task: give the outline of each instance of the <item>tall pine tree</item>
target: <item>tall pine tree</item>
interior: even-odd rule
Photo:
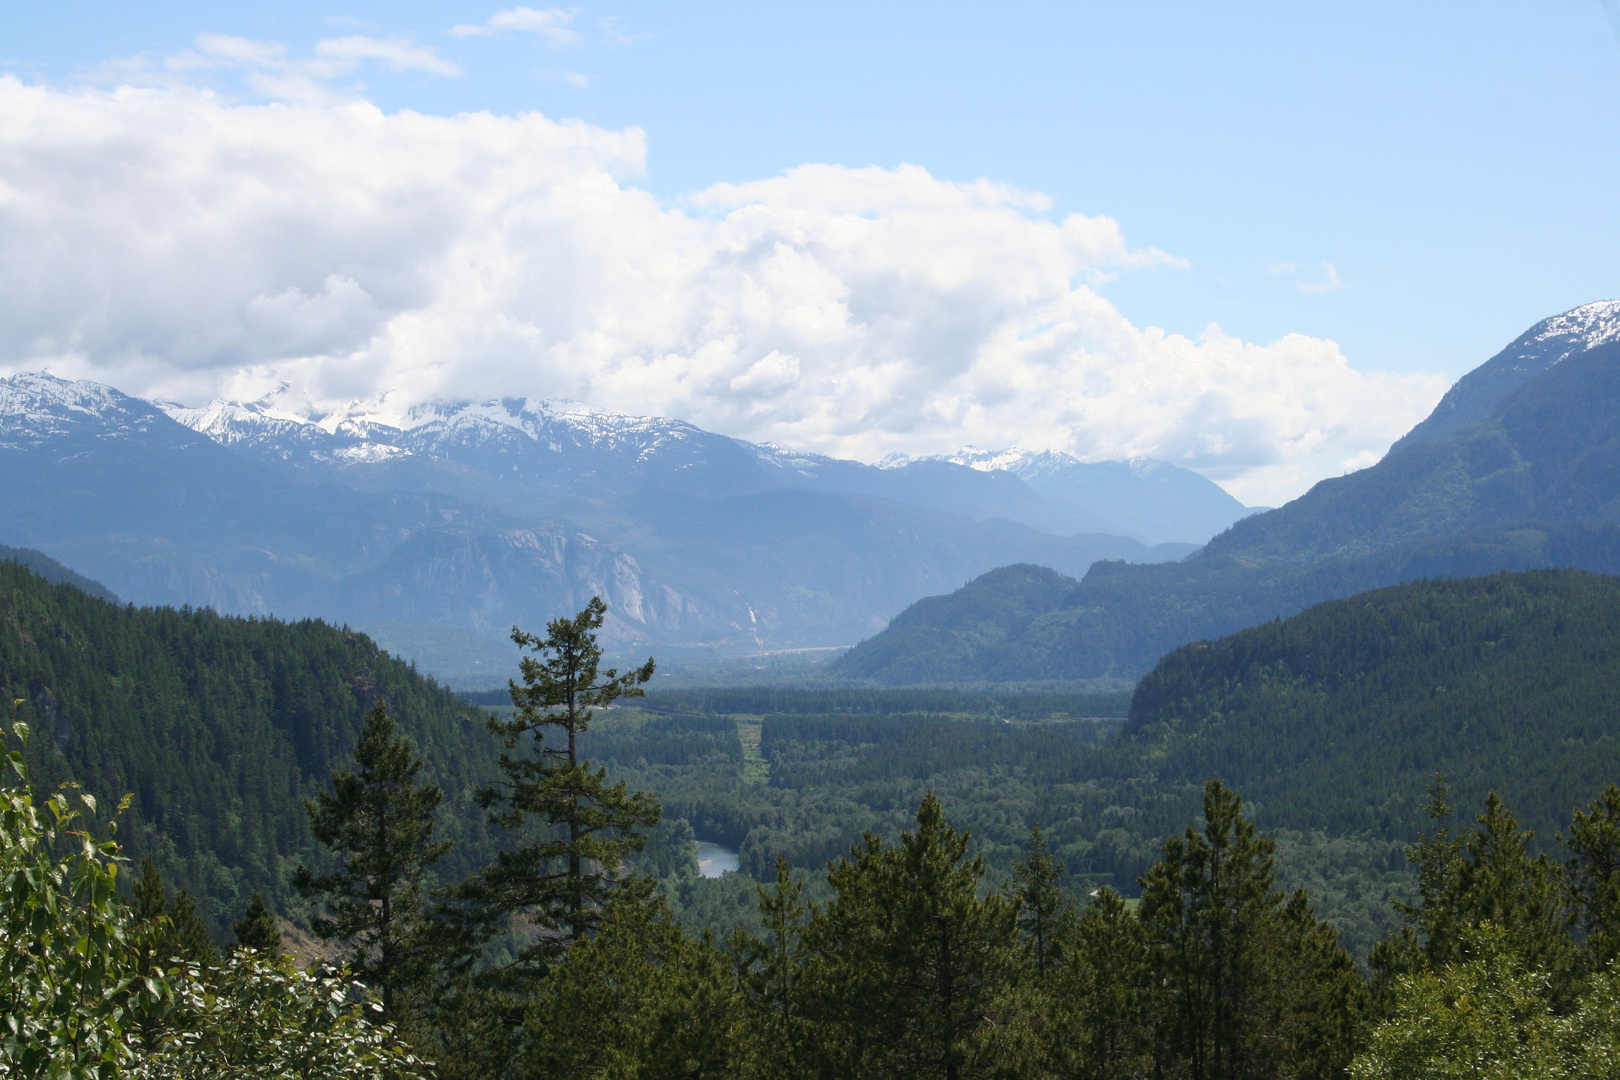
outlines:
[[[1060,884],[1065,865],[1052,857],[1039,824],[1031,828],[1030,842],[1026,858],[1014,866],[1013,882],[1009,882],[1009,890],[1019,903],[1018,923],[1038,977],[1043,979],[1055,969],[1061,960],[1061,928],[1072,915],[1072,904],[1064,893]]]
[[[504,740],[506,750],[498,760],[506,782],[478,793],[479,804],[491,810],[493,822],[514,831],[535,819],[541,826],[536,835],[526,836],[462,890],[487,924],[521,912],[540,928],[540,940],[520,951],[520,962],[544,961],[563,939],[578,941],[597,925],[627,857],[645,847],[644,831],[656,825],[662,812],[655,796],[628,791],[624,782],[609,785],[605,769],[596,769],[580,755],[579,736],[588,729],[595,709],[623,697],[641,696],[654,671],[654,660],[621,675],[616,669],[601,670],[602,649],[596,638],[608,609],[597,596],[577,616],[550,621],[544,639],[514,627],[511,639],[534,654],[521,659],[522,686],[509,682],[514,711],[510,719],[491,718],[489,729]]]
[[[418,780],[424,762],[401,733],[381,699],[368,711],[354,754],[356,768],[337,771],[332,776],[332,791],[305,802],[312,832],[335,856],[339,867],[330,874],[316,874],[301,865],[292,881],[301,894],[323,904],[325,910],[311,921],[320,938],[342,942],[357,977],[380,993],[386,1017],[397,1022],[407,999],[431,978],[432,943],[426,893],[429,868],[449,850],[449,843],[434,841],[435,813],[443,797],[439,787]]]
[[[1575,810],[1568,837],[1563,842],[1575,854],[1567,866],[1566,876],[1576,909],[1576,916],[1586,935],[1584,942],[1588,968],[1599,971],[1620,955],[1620,787],[1612,784],[1588,808]]]
[[[738,984],[749,1015],[754,1044],[752,1051],[756,1070],[767,1075],[789,1074],[801,1060],[808,1033],[801,982],[803,961],[802,946],[808,909],[802,900],[804,882],[794,877],[785,858],[778,856],[776,880],[772,888],[755,884],[763,934],[759,937],[740,929],[732,936],[731,951],[737,958]]]
[[[134,922],[151,928],[154,932],[148,940],[142,962],[142,973],[147,974],[167,961],[178,958],[204,965],[214,965],[218,957],[205,925],[188,891],[183,888],[171,902],[161,875],[151,855],[142,858],[132,890],[131,915]]]

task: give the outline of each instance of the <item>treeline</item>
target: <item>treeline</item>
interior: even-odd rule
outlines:
[[[364,637],[311,620],[294,623],[220,616],[209,610],[121,607],[67,584],[50,584],[16,562],[0,560],[0,687],[14,719],[26,721],[38,734],[27,753],[39,782],[78,781],[86,790],[133,795],[118,839],[131,857],[152,856],[167,879],[196,898],[210,931],[218,938],[257,891],[286,911],[294,900],[286,876],[297,862],[318,859],[320,850],[299,808],[354,749],[364,713],[382,699],[427,755],[429,773],[447,794],[442,830],[457,845],[446,872],[468,872],[491,853],[494,834],[472,802],[473,790],[494,776],[493,750],[481,716]]]

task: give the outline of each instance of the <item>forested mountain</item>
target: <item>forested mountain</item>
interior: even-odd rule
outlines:
[[[1429,416],[1391,447],[1396,451],[1416,442],[1438,442],[1488,416],[1500,400],[1523,383],[1578,352],[1620,340],[1620,301],[1590,303],[1536,324],[1490,360],[1462,377],[1451,387]]]
[[[922,599],[894,618],[884,632],[862,642],[834,663],[837,671],[894,685],[1013,681],[1049,678],[1044,657],[1031,649],[1029,628],[1062,606],[1079,583],[1073,578],[1042,566],[1019,564],[990,571],[950,594]]]
[[[1620,300],[1590,305],[1542,322],[1456,387],[1434,414],[1374,467],[1322,482],[1285,507],[1241,520],[1182,563],[1153,566],[1096,565],[1063,598],[1045,597],[1040,609],[956,660],[964,679],[1138,677],[1170,649],[1189,641],[1220,636],[1339,596],[1423,577],[1562,566],[1610,572],[1619,567],[1620,433]],[[923,604],[897,618],[894,627],[840,658],[833,670],[848,677],[894,683],[915,677],[910,672],[938,665],[892,643],[903,633],[916,650],[938,650],[938,637],[925,632],[932,608]],[[1480,402],[1496,391],[1501,395],[1486,409]]]
[[[54,584],[68,584],[91,596],[114,603],[118,603],[118,598],[98,582],[78,574],[41,552],[31,549],[12,548],[0,545],[0,562],[13,562],[28,568],[36,575]]]
[[[1247,793],[1264,820],[1339,833],[1413,834],[1421,823],[1422,789],[1437,772],[1445,774],[1458,805],[1477,806],[1494,790],[1546,841],[1567,822],[1573,805],[1589,801],[1620,774],[1620,578],[1573,570],[1548,570],[1411,583],[1325,603],[1285,620],[1175,650],[1141,681],[1133,699],[1121,747],[1152,755],[1160,781],[1195,781],[1216,774]]]
[[[463,872],[490,852],[482,816],[471,805],[472,789],[493,775],[494,751],[478,711],[376,648],[366,637],[320,623],[228,618],[209,611],[123,607],[66,584],[51,584],[17,562],[0,559],[0,692],[37,734],[27,748],[36,780],[47,786],[73,778],[111,807],[126,793],[133,795],[117,836],[134,858],[151,853],[169,882],[189,889],[217,936],[239,914],[254,891],[286,911],[290,892],[285,876],[293,866],[318,854],[301,805],[352,751],[364,711],[383,698],[428,759],[428,771],[447,792],[443,828],[458,844],[446,873]]]
[[[953,587],[998,564],[1035,560],[1079,575],[1096,559],[1152,560],[1181,557],[1189,545],[1149,546],[1131,537],[1075,532],[1080,519],[1044,499],[1014,475],[935,461],[890,470],[755,447],[665,419],[628,417],[564,403],[516,401],[417,410],[407,417],[343,416],[321,425],[239,406],[167,411],[96,384],[25,375],[0,381],[0,458],[13,508],[0,525],[0,542],[41,549],[134,602],[206,605],[225,612],[307,617],[372,627],[446,677],[509,666],[513,654],[503,637],[512,624],[537,625],[600,594],[612,610],[607,640],[624,648],[690,647],[717,652],[848,644],[870,633],[916,598]]]

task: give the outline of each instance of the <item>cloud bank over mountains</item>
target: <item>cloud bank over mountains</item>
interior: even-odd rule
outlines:
[[[633,186],[647,159],[647,136],[539,116],[385,114],[364,101],[242,104],[188,86],[68,90],[34,85],[0,77],[0,374],[39,369],[112,383],[127,392],[197,404],[216,396],[252,401],[286,382],[316,410],[359,400],[404,405],[505,395],[566,396],[623,412],[670,415],[729,435],[861,460],[952,451],[965,444],[1060,450],[1088,459],[1153,456],[1203,471],[1249,503],[1283,501],[1317,479],[1370,463],[1439,399],[1445,379],[1358,372],[1330,341],[1295,335],[1264,345],[1231,338],[1213,324],[1195,339],[1134,326],[1093,287],[1111,275],[1177,260],[1129,246],[1115,220],[1076,214],[1055,218],[1043,196],[987,181],[947,183],[919,167],[857,168],[810,164],[769,180],[716,185],[670,205]]]

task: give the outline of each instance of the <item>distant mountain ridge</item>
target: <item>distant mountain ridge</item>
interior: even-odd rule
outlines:
[[[999,564],[1035,561],[1078,575],[1098,559],[1159,560],[1184,557],[1192,543],[1151,544],[1102,529],[1081,510],[1042,495],[1014,474],[931,460],[886,469],[738,441],[667,418],[625,416],[577,403],[515,398],[394,410],[360,404],[327,415],[303,415],[288,400],[159,407],[102,385],[35,374],[0,380],[0,465],[12,483],[13,513],[0,521],[0,543],[39,549],[136,603],[208,606],[227,613],[312,617],[372,628],[446,678],[506,670],[514,656],[503,635],[513,623],[533,627],[601,593],[611,606],[607,639],[624,650],[691,649],[706,655],[847,644],[871,633],[917,597],[949,589]],[[1197,475],[1167,465],[1166,472],[1219,491]],[[1120,498],[1159,498],[1144,486]]]
[[[875,466],[716,435],[675,419],[621,414],[570,400],[525,398],[417,405],[398,410],[361,402],[334,413],[320,413],[278,402],[274,396],[254,403],[215,401],[196,409],[160,401],[168,416],[219,443],[301,473],[353,481],[356,468],[392,463],[396,472],[462,465],[495,480],[569,479],[573,487],[622,479],[648,480],[709,494],[776,485],[881,498],[984,520],[1000,516],[1056,535],[1091,532],[1128,536],[1150,543],[1201,543],[1251,511],[1209,480],[1189,470],[1151,459],[1091,464],[1058,452],[1003,451],[993,455],[969,446],[955,455],[891,456]]]
[[[1048,595],[1018,623],[981,636],[981,644],[955,661],[966,678],[1062,679],[1141,676],[1167,651],[1190,641],[1214,638],[1345,595],[1411,580],[1559,566],[1620,574],[1620,303],[1606,300],[1543,321],[1457,385],[1433,416],[1373,467],[1320,483],[1285,507],[1242,519],[1184,562],[1150,567],[1099,563],[1062,596]],[[897,617],[890,629],[853,649],[833,665],[840,676],[881,682],[905,681],[936,666],[945,642],[963,640],[960,628],[926,622],[932,599]],[[1477,420],[1444,434],[1447,425],[1479,412],[1478,397],[1494,387],[1500,394]],[[960,624],[969,599],[986,591],[975,581],[954,607]],[[986,614],[978,624],[1000,624]]]
[[[189,604],[242,614],[324,615],[340,623],[376,619],[406,603],[422,622],[448,617],[482,632],[499,633],[518,612],[577,606],[599,592],[614,605],[618,637],[632,641],[683,617],[689,601],[652,581],[622,551],[554,523],[526,520],[435,492],[358,492],[328,483],[301,483],[176,422],[152,405],[98,384],[24,374],[0,382],[0,460],[10,483],[11,508],[0,539],[39,550],[105,583],[135,603]]]
[[[1093,515],[1111,514],[1111,520],[1134,535],[1157,536],[1178,533],[1214,536],[1239,520],[1265,509],[1246,507],[1227,492],[1197,474],[1156,459],[1139,457],[1124,461],[1085,462],[1069,454],[1055,451],[1030,451],[1017,447],[994,451],[968,446],[954,454],[914,460],[943,460],[984,471],[997,470],[1013,474],[1051,501]],[[1153,492],[1154,498],[1130,497],[1139,490]],[[893,457],[882,464],[897,463]]]
[[[71,585],[90,596],[114,604],[120,603],[118,597],[98,582],[80,575],[41,552],[31,549],[23,549],[0,546],[0,562],[11,562],[19,564],[49,583]]]

